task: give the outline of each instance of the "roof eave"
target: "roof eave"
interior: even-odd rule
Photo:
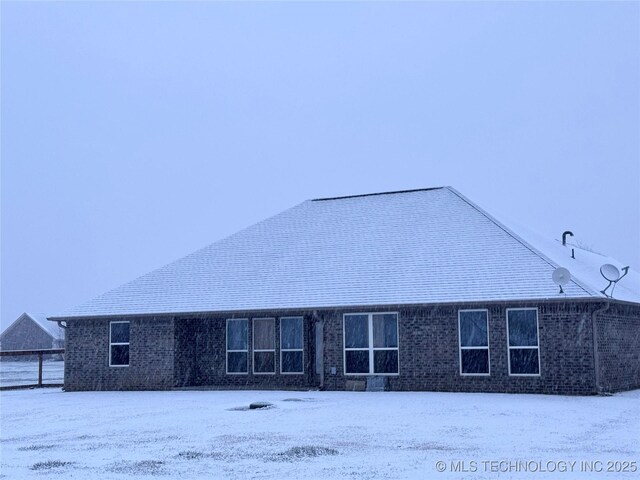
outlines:
[[[213,310],[166,312],[138,313],[120,313],[92,315],[49,317],[51,321],[85,320],[96,319],[123,318],[179,317],[218,315],[232,315],[240,313],[254,313],[259,314],[277,311],[286,312],[293,312],[323,310],[340,310],[392,308],[451,306],[480,305],[495,305],[545,303],[553,303],[553,304],[570,302],[575,303],[603,303],[607,302],[638,307],[640,308],[640,302],[636,302],[600,296],[594,297],[533,298],[481,300],[451,301],[420,303],[363,304],[359,305],[333,305],[319,306],[251,309]]]

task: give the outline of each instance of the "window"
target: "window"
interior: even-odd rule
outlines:
[[[460,356],[460,371],[461,375],[489,375],[490,371],[489,360],[488,325],[488,310],[459,310],[459,334]]]
[[[244,374],[248,373],[248,319],[228,319],[226,331],[227,337],[227,373],[236,374]]]
[[[124,367],[129,366],[130,328],[130,322],[126,321],[114,321],[110,323],[110,344],[109,365],[116,367]]]
[[[507,327],[509,358],[509,375],[540,375],[537,309],[533,308],[525,308],[523,309],[507,309]]]
[[[253,319],[253,374],[275,374],[275,318],[260,318],[258,319]]]
[[[344,370],[346,375],[369,374],[398,375],[398,317],[396,313],[344,314]]]
[[[304,373],[303,362],[303,317],[285,317],[280,319],[280,361],[281,373],[287,374]]]

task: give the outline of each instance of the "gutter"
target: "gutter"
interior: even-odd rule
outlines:
[[[592,312],[592,321],[593,343],[594,372],[594,374],[596,395],[597,394],[605,393],[602,390],[600,383],[599,356],[598,351],[598,335],[596,319],[597,315],[601,314],[607,311],[610,307],[610,302],[606,302],[602,307]]]
[[[314,310],[343,310],[356,311],[360,309],[375,309],[416,307],[451,306],[474,306],[479,305],[483,308],[487,305],[510,305],[515,304],[519,306],[535,305],[541,302],[556,303],[599,303],[605,300],[599,292],[597,295],[581,297],[532,297],[495,299],[455,300],[401,303],[397,302],[389,303],[381,303],[322,305],[257,308],[217,310],[175,311],[140,313],[115,313],[91,315],[59,315],[48,317],[48,321],[65,322],[70,320],[121,319],[163,317],[171,316],[177,319],[186,318],[198,318],[213,315],[221,316],[239,314],[247,315],[268,313],[276,311],[286,313],[298,313],[303,311],[311,315]],[[609,298],[607,300],[620,305],[629,305],[635,307],[640,307],[640,301],[632,301]]]

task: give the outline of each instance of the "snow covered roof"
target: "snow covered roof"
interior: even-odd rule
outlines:
[[[610,283],[600,274],[600,267],[606,264],[614,265],[622,275],[627,265],[611,257],[604,255],[573,241],[568,237],[566,245],[562,245],[562,239],[550,239],[511,220],[508,224],[511,230],[522,237],[531,245],[543,253],[557,265],[568,269],[573,277],[589,288],[598,292],[600,296],[605,296],[601,293]],[[612,295],[614,299],[640,303],[640,272],[633,270],[629,268],[627,274],[619,282],[607,289],[607,294]]]
[[[54,338],[59,340],[64,339],[64,330],[55,322],[47,320],[47,315],[39,313],[35,314],[26,312],[21,315],[4,330],[3,335],[9,331],[13,326],[26,317],[31,320],[43,330]]]
[[[36,323],[46,331],[52,335],[56,339],[64,339],[64,330],[55,322],[47,320],[47,315],[40,313],[35,314],[31,313],[26,313],[29,317],[33,319]]]
[[[570,265],[566,259],[567,247],[541,242],[535,245],[504,226],[451,187],[438,188],[324,199],[309,200],[204,248],[57,316],[61,318],[137,314],[182,313],[382,305],[576,298],[605,298],[600,291],[607,285],[598,279],[600,262],[615,263],[610,259],[581,253]],[[637,272],[631,272],[616,288],[614,296],[640,303]],[[550,276],[559,265],[568,267],[574,276],[562,295]]]

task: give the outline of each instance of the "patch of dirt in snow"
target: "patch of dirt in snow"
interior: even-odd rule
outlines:
[[[323,456],[329,456],[338,455],[339,452],[335,449],[331,448],[316,446],[295,446],[275,455],[266,458],[273,461],[291,461]]]
[[[220,435],[215,438],[215,444],[221,443],[227,445],[233,445],[241,443],[264,442],[264,435],[255,434],[249,435],[232,435],[228,434],[226,435]],[[269,439],[271,443],[280,442],[284,442],[290,440],[290,436],[279,434],[269,434]]]
[[[254,450],[249,451],[243,450],[245,451],[240,450],[238,451],[216,451],[212,452],[207,456],[210,458],[221,461],[233,463],[239,460],[256,459],[261,458],[261,455]]]
[[[203,458],[209,455],[205,453],[200,451],[187,450],[189,451],[183,451],[178,453],[175,458],[190,460],[194,460]]]
[[[73,464],[73,462],[69,462],[56,460],[48,460],[50,461],[38,462],[34,464],[29,469],[39,471],[46,470],[57,469],[61,467],[65,467]]]
[[[179,452],[174,458],[180,460],[193,461],[195,460],[210,459],[223,462],[235,463],[241,460],[256,459],[262,459],[263,455],[258,454],[255,449],[245,450],[234,448],[235,449],[223,450],[214,450],[210,452],[205,452],[198,450],[188,450]]]
[[[155,437],[143,438],[136,439],[136,444],[145,444],[152,443],[150,444],[167,443],[171,443],[181,439],[181,437],[176,435],[168,435],[164,436],[160,435]]]
[[[351,467],[345,466],[338,468],[330,468],[324,469],[327,478],[333,477],[336,478],[351,478],[361,480],[397,479],[402,477],[395,472],[385,472],[375,468],[367,467],[361,465],[357,467]],[[424,478],[429,478],[425,476]]]
[[[256,449],[239,449],[235,448],[226,450],[217,449],[208,453],[200,450],[186,450],[179,453],[173,457],[180,460],[194,461],[195,460],[210,459],[218,461],[234,463],[243,460],[257,459],[262,461],[285,462],[289,462],[299,460],[304,460],[317,457],[338,455],[340,453],[336,449],[327,447],[311,445],[295,446],[278,453],[256,453]]]
[[[36,434],[38,435],[19,436],[6,438],[4,439],[0,439],[0,443],[12,443],[29,441],[40,440],[51,437],[47,434]]]
[[[54,445],[39,445],[33,444],[35,445],[31,445],[17,448],[18,451],[35,451],[53,449],[57,447]]]
[[[134,476],[141,475],[165,475],[168,473],[165,469],[165,462],[157,460],[145,460],[141,461],[123,461],[114,463],[107,467],[107,470],[114,473],[121,473]]]

